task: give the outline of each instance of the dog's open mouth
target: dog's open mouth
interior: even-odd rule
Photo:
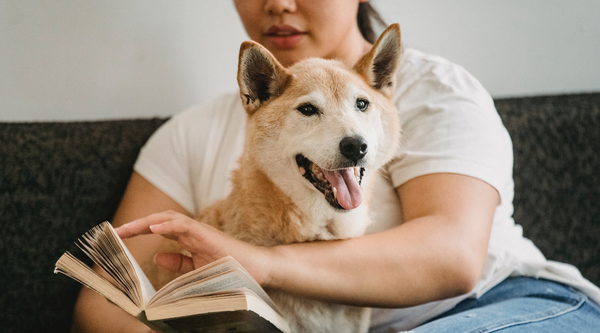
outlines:
[[[296,159],[300,174],[306,179],[318,190],[325,195],[326,199],[331,206],[337,209],[346,210],[354,209],[361,204],[363,199],[362,192],[360,185],[365,171],[364,167],[353,167],[330,171],[321,168],[301,154],[297,154]]]

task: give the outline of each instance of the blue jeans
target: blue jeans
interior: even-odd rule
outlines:
[[[498,332],[502,333],[539,332],[549,333],[556,332],[570,332],[585,333],[600,332],[600,308],[585,296],[572,288],[555,282],[525,277],[514,277],[506,280],[490,290],[478,299],[467,299],[460,303],[453,309],[416,328],[411,332],[420,333],[428,333],[441,332],[447,333],[462,332]]]

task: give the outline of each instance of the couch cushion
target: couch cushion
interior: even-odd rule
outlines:
[[[496,100],[496,106],[513,140],[514,151],[515,209],[514,216],[515,222],[523,226],[525,236],[533,240],[548,259],[569,263],[578,267],[584,276],[600,286],[600,93]]]
[[[80,285],[65,276],[53,274],[54,263],[66,249],[74,250],[74,241],[90,228],[103,221],[111,219],[120,200],[140,148],[151,134],[165,120],[159,119],[96,122],[42,123],[0,123],[0,268],[0,285],[4,288],[0,295],[0,320],[3,332],[67,332],[70,327],[72,310]]]

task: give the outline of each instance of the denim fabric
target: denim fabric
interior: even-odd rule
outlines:
[[[460,303],[456,307],[412,331],[416,333],[426,333],[443,332],[447,333],[462,332],[497,332],[506,333],[529,332],[542,332],[546,333],[561,332],[576,332],[580,333],[593,332],[600,332],[600,308],[584,295],[569,287],[555,282],[525,277],[515,277],[506,280],[490,290],[478,299],[468,299]]]

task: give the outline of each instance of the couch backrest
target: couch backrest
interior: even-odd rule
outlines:
[[[548,259],[572,264],[578,267],[584,276],[600,286],[600,93],[496,100],[496,106],[513,141],[514,153],[515,207],[514,216],[515,222],[523,226],[525,236],[533,240]]]

